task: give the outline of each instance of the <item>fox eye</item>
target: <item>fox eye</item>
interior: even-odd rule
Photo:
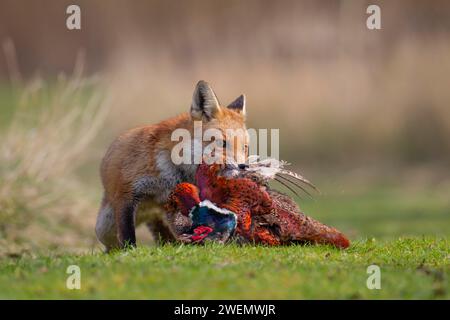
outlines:
[[[222,143],[222,147],[225,148],[227,147],[227,144],[225,140],[223,140]]]

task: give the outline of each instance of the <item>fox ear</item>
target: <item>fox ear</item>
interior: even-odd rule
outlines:
[[[208,83],[202,80],[197,83],[193,96],[190,113],[193,119],[200,120],[204,118],[208,121],[213,118],[220,110],[219,102],[214,92]]]
[[[246,111],[246,106],[245,95],[242,94],[226,107],[240,113],[242,113],[245,117]]]

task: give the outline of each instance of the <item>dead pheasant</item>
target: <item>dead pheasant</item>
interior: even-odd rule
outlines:
[[[253,162],[244,170],[231,166],[208,165],[204,164],[200,165],[196,174],[196,185],[182,183],[177,186],[170,196],[166,207],[171,212],[180,212],[185,216],[189,216],[193,224],[189,233],[181,235],[179,239],[190,242],[201,242],[205,239],[213,239],[224,242],[231,238],[243,241],[272,245],[282,245],[294,243],[307,243],[330,244],[340,248],[347,248],[350,243],[346,237],[336,229],[327,226],[303,214],[291,198],[275,190],[270,189],[268,182],[273,179],[279,181],[279,177],[285,175],[312,186],[310,182],[299,175],[283,169],[283,163]],[[298,187],[298,183],[294,182],[285,177],[283,178]]]

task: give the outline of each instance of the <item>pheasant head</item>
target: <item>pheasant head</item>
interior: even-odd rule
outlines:
[[[170,195],[165,207],[168,212],[180,212],[191,219],[192,223],[190,234],[182,234],[179,239],[189,242],[199,242],[206,238],[225,242],[233,233],[237,224],[236,214],[229,210],[219,207],[207,199],[200,201],[199,190],[195,185],[187,183],[179,183]]]

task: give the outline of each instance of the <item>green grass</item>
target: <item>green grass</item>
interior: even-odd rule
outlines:
[[[329,193],[317,197],[315,201],[300,201],[300,207],[307,213],[318,220],[336,227],[342,230],[352,238],[369,238],[373,237],[385,239],[402,236],[417,236],[428,235],[445,237],[450,235],[450,206],[449,189],[445,188],[426,190],[409,190],[406,186],[382,185],[377,186],[374,185],[355,190],[340,194],[335,192],[336,188],[328,187]]]
[[[89,244],[94,232],[94,222],[77,225],[79,221],[95,216],[100,197],[100,188],[97,175],[98,159],[94,157],[92,161],[79,166],[80,186],[86,187],[86,194],[91,194],[92,200],[83,195],[76,196],[62,208],[59,202],[48,208],[25,210],[30,201],[19,192],[19,202],[11,206],[10,215],[4,209],[0,214],[0,230],[14,227],[22,239],[0,236],[0,298],[13,299],[112,298],[165,299],[197,298],[226,299],[283,299],[359,299],[416,299],[450,299],[450,251],[449,247],[450,223],[450,204],[448,178],[428,186],[417,181],[411,186],[392,177],[397,184],[388,183],[385,176],[379,181],[364,181],[361,187],[349,180],[318,175],[325,183],[316,182],[324,192],[314,200],[300,200],[301,208],[309,215],[344,232],[354,242],[349,250],[342,251],[322,246],[296,246],[275,248],[229,245],[223,246],[211,244],[202,247],[170,245],[159,247],[144,245],[135,250],[107,255],[100,252],[99,247],[89,251]],[[0,130],[12,120],[15,93],[0,87]],[[381,290],[370,290],[366,287],[367,267],[376,263],[381,269]],[[81,267],[81,290],[66,289],[67,267],[73,264]],[[25,191],[30,192],[30,182],[16,181]],[[69,253],[72,249],[82,247],[84,254]],[[37,199],[46,194],[42,188],[37,188]],[[13,199],[5,195],[4,201],[9,205]],[[87,201],[86,207],[78,205],[82,199]],[[43,236],[42,228],[48,232],[49,239]],[[104,144],[97,141],[98,148],[104,149]],[[334,181],[340,181],[338,185],[329,185]],[[66,214],[69,208],[73,210],[73,214]],[[46,183],[53,187],[48,179]]]
[[[65,247],[57,247],[52,251],[35,250],[0,256],[0,298],[98,299],[109,298],[166,299],[209,299],[284,299],[450,299],[450,244],[448,238],[450,233],[449,202],[445,192],[413,192],[405,189],[384,186],[358,190],[342,194],[325,194],[312,201],[303,200],[301,207],[313,217],[339,228],[353,240],[351,248],[343,251],[324,246],[296,246],[275,248],[229,245],[186,246],[170,245],[159,247],[144,245],[135,250],[104,255],[97,249],[77,255],[68,253]],[[67,267],[73,264],[81,266],[81,290],[70,290],[66,289]],[[367,267],[376,263],[381,269],[381,290],[370,290],[366,287]]]
[[[167,245],[160,247],[143,247],[125,252],[117,252],[111,255],[96,253],[81,255],[53,254],[34,257],[21,257],[7,259],[0,262],[0,298],[59,298],[97,298],[180,299],[184,298],[201,299],[268,299],[310,299],[314,298],[337,299],[423,298],[428,299],[450,298],[449,244],[447,240],[434,238],[402,238],[394,241],[382,242],[371,240],[355,242],[349,250],[341,251],[328,247],[315,247],[295,246],[274,248],[230,245],[226,246],[215,245],[197,246]],[[66,286],[66,268],[73,264],[81,267],[81,290],[68,290]],[[381,290],[370,290],[366,287],[367,267],[376,263],[381,269]]]

